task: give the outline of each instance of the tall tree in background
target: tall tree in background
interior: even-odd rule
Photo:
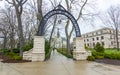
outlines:
[[[115,5],[117,6],[111,6],[106,13],[105,13],[101,15],[100,14],[100,19],[103,23],[104,25],[108,27],[113,29],[114,31],[113,30],[114,38],[114,44],[116,44],[116,47],[118,51],[119,49],[119,37],[120,23],[120,5]],[[103,20],[103,18],[104,18],[104,19]]]
[[[7,48],[8,35],[9,31],[7,30],[9,30],[9,26],[8,26],[4,23],[1,24],[0,22],[0,33],[1,31],[4,37],[3,46],[4,49]]]
[[[16,23],[16,15],[13,14],[15,13],[13,9],[9,7],[5,7],[5,9],[1,9],[0,15],[1,13],[2,17],[0,18],[1,22],[0,24],[4,26],[5,27],[2,27],[4,31],[4,36],[6,37],[8,37],[4,40],[6,43],[6,40],[8,44],[9,42],[8,41],[10,40],[10,44],[6,45],[8,46],[5,45],[5,48],[9,46],[10,46],[11,49],[10,49],[12,53],[13,48],[15,48],[15,35],[17,31],[15,30],[17,30]],[[5,30],[8,35],[6,36],[5,35]],[[6,26],[7,26],[7,27],[6,28]],[[12,43],[12,44],[11,45],[11,43]]]
[[[38,10],[37,19],[39,22],[41,21],[43,16],[42,13],[42,0],[37,0],[37,6]]]
[[[70,33],[68,33],[70,22],[70,20],[68,20],[66,24],[65,30],[67,41],[67,50],[69,54],[71,49],[69,48],[71,48],[70,45],[70,39],[72,34],[74,30],[74,27],[72,27],[72,31],[71,29]],[[78,13],[77,21],[80,19],[83,14],[82,13],[83,9],[87,3],[89,1],[87,0],[83,0],[85,1],[81,0],[82,5],[81,6],[79,10],[79,15]],[[71,14],[72,8],[72,4],[77,1],[73,0],[65,0],[66,2],[67,9]]]
[[[120,6],[114,7],[116,6],[109,8],[108,13],[110,19],[109,23],[110,22],[112,27],[114,28],[115,32],[115,36],[117,48],[118,51],[119,49],[119,36],[120,22]]]
[[[22,57],[23,56],[23,52],[22,48],[24,44],[23,30],[22,23],[21,19],[23,10],[23,5],[28,1],[26,0],[11,0],[13,1],[9,0],[6,0],[8,3],[13,5],[15,9],[17,18],[18,25],[18,29],[19,33],[18,32],[19,37],[20,49],[20,56]]]
[[[57,21],[57,15],[55,15],[53,19],[54,19],[53,26],[50,36],[49,42],[51,45],[51,41],[53,40],[51,40],[53,35],[53,31],[54,32]],[[58,5],[55,5],[58,3],[54,0],[53,1],[55,2],[53,2],[50,0],[51,3],[53,8],[54,8]]]

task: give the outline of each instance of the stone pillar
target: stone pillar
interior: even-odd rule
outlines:
[[[43,36],[34,36],[34,42],[32,54],[32,61],[44,61],[45,59],[45,40]]]
[[[91,53],[92,52],[87,52],[84,47],[84,41],[82,37],[77,37],[73,39],[73,58],[76,60],[86,60],[89,55],[90,57]]]

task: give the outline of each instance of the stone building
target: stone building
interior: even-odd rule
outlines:
[[[89,48],[94,48],[95,45],[98,42],[104,46],[104,48],[116,48],[117,47],[117,44],[116,44],[115,30],[109,28],[104,28],[94,31],[82,35],[82,37],[84,38],[84,43],[87,47],[89,47]],[[120,43],[120,32],[119,32],[119,43]],[[120,45],[120,44],[119,44]],[[120,47],[120,46],[119,47]]]
[[[4,40],[2,39],[4,39],[3,36],[2,32],[0,32],[0,49],[2,49],[3,43]]]
[[[55,36],[56,35],[52,36],[51,43],[51,47],[54,48],[66,48],[66,39],[61,37],[60,34],[59,30],[58,28],[57,35]]]

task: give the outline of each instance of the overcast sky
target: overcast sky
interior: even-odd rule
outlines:
[[[96,5],[97,9],[99,12],[103,12],[107,11],[108,7],[109,8],[111,7],[109,6],[116,5],[120,4],[120,0],[96,0]],[[80,26],[81,32],[82,34],[92,31],[99,29],[104,26],[100,26],[103,25],[99,22],[95,22],[97,23],[93,26],[89,25],[90,26],[83,25],[85,26]]]
[[[111,5],[115,5],[120,4],[120,0],[95,0],[96,2],[96,6],[98,11],[103,12],[107,10]],[[96,30],[97,29],[101,28],[101,26],[99,22],[98,23],[97,21],[95,26],[88,25],[90,26],[82,25],[80,25],[81,32],[82,34],[87,32]],[[0,2],[0,8],[3,7],[4,7],[4,2]]]
[[[97,3],[98,9],[101,10],[106,10],[109,6],[113,5],[120,4],[120,0],[95,0]],[[0,7],[3,7],[4,3],[2,2],[5,0],[1,1],[3,0],[0,0],[1,2],[0,3]]]
[[[112,5],[120,4],[120,0],[97,0],[99,10],[106,10],[108,8]]]

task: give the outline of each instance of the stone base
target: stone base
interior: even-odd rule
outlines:
[[[45,53],[32,53],[32,61],[44,61],[45,57]]]
[[[31,50],[23,52],[23,60],[32,60],[32,53],[33,49],[31,49]]]
[[[87,60],[87,57],[90,56],[91,56],[91,52],[83,51],[79,52],[75,52],[74,50],[73,54],[73,58],[76,60]]]
[[[38,61],[44,61],[45,59],[45,50],[44,52],[45,48],[45,41],[44,36],[34,36],[34,42],[33,49],[29,50],[30,51],[25,51],[23,54],[23,59],[25,60]]]
[[[32,56],[32,61],[44,61],[45,59],[45,50],[44,52],[45,48],[45,40],[44,36],[34,36],[34,42]]]
[[[73,39],[73,58],[76,60],[86,60],[88,56],[91,56],[91,52],[89,50],[89,52],[85,50],[84,45],[84,39],[81,37],[77,37]]]

